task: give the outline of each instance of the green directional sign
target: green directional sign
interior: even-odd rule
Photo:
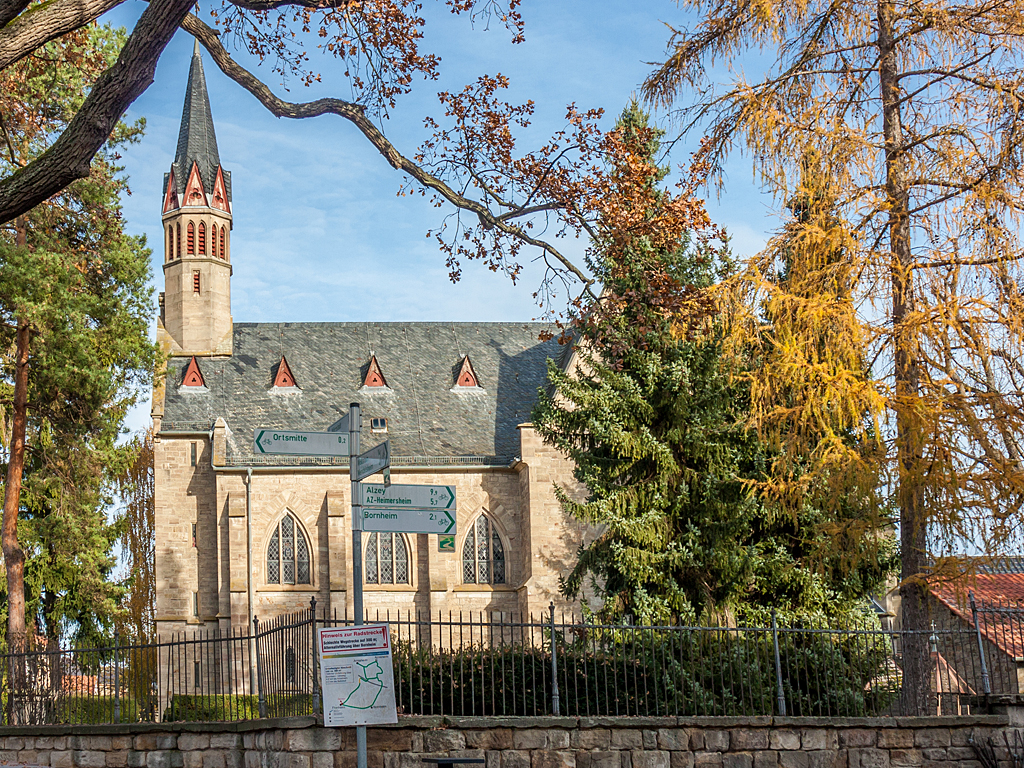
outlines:
[[[454,486],[402,485],[386,486],[380,483],[360,483],[359,495],[363,518],[363,531],[451,534],[456,533],[456,495]]]
[[[349,435],[345,432],[306,432],[257,428],[254,432],[254,452],[258,454],[287,454],[292,455],[349,456]]]
[[[363,530],[370,532],[389,532],[454,534],[456,530],[455,510],[399,509],[377,508],[362,508]]]
[[[434,510],[455,508],[455,486],[406,485],[393,484],[387,487],[379,483],[363,483],[360,492],[360,503],[363,507],[416,508]]]

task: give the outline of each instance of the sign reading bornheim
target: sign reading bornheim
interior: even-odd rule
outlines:
[[[345,457],[349,456],[349,434],[345,432],[306,432],[257,428],[254,433],[254,452],[260,454],[278,454],[336,456]]]
[[[452,534],[456,532],[456,522],[453,510],[362,508],[363,531]]]

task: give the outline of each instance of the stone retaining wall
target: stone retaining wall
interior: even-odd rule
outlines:
[[[508,718],[402,717],[398,726],[368,728],[368,768],[423,768],[423,756],[484,757],[488,768],[982,768],[971,742],[994,737],[1002,745],[1005,731],[1024,722],[1011,710],[1009,714],[944,718],[888,718],[860,719],[814,718]],[[325,729],[311,717],[237,723],[203,723],[14,727],[0,727],[0,763],[17,763],[67,768],[355,768],[354,729]],[[1013,768],[1011,756],[1005,746],[997,750],[1001,768]]]

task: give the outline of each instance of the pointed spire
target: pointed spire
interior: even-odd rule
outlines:
[[[189,74],[174,164],[174,180],[179,186],[179,194],[191,173],[193,166],[197,167],[206,195],[213,192],[220,163],[219,155],[199,44],[196,40]],[[225,183],[228,201],[231,197],[229,175],[225,173]]]

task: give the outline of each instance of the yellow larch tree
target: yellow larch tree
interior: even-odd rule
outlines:
[[[959,565],[955,555],[974,548],[993,556],[1019,545],[1024,478],[1021,440],[1024,424],[1024,367],[1019,233],[1022,196],[1024,73],[1024,6],[1010,0],[788,0],[682,0],[695,23],[672,34],[667,58],[645,83],[645,96],[665,106],[690,103],[676,112],[688,130],[707,131],[700,153],[718,171],[734,148],[747,151],[763,184],[781,201],[790,200],[800,183],[802,159],[815,152],[834,196],[834,226],[842,235],[856,310],[856,327],[884,415],[878,438],[898,520],[902,566],[900,589],[903,628],[922,631],[904,640],[904,695],[907,708],[926,703],[927,581],[950,576]],[[836,389],[804,389],[804,396],[823,413],[856,403],[864,383],[855,377]],[[814,443],[803,450],[821,460],[822,472],[837,455]],[[803,376],[792,367],[778,366],[764,375]],[[870,428],[870,419],[854,420],[862,437]]]

